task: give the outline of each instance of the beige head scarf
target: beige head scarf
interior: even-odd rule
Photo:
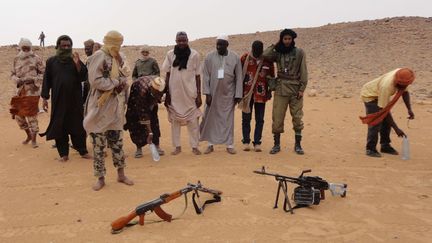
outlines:
[[[26,38],[21,38],[19,44],[20,49],[25,46],[28,47],[30,47],[31,49],[32,45],[32,44],[30,40]]]
[[[146,45],[143,45],[140,49],[140,53],[145,52],[150,52],[150,46]]]
[[[123,42],[123,35],[122,35],[117,31],[109,31],[105,36],[103,40],[104,45],[102,48],[103,51],[107,53],[113,57],[111,75],[112,78],[118,78],[119,76],[119,64],[116,59],[120,54],[119,55],[120,48]]]
[[[117,31],[112,30],[114,31],[109,31],[105,36],[103,40],[104,45],[101,49],[106,53],[113,57],[112,61],[112,65],[110,73],[110,77],[114,79],[118,79],[120,76],[120,65],[117,60],[116,57],[120,56],[120,48],[123,42],[123,35]],[[110,90],[105,92],[99,97],[98,102],[98,106],[103,106],[108,98],[112,94],[113,90]]]

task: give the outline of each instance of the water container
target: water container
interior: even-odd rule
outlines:
[[[404,136],[402,142],[402,160],[409,160],[410,158],[410,156],[409,141],[407,137],[408,136]]]
[[[151,143],[149,146],[151,151],[152,157],[154,161],[158,161],[160,160],[160,156],[156,146],[154,145],[156,144]]]

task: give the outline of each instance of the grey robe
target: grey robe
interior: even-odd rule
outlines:
[[[200,138],[201,141],[207,141],[213,144],[224,144],[231,145],[235,142],[233,140],[234,134],[234,98],[242,98],[243,92],[243,83],[242,66],[238,55],[232,51],[228,51],[228,55],[224,57],[225,60],[223,65],[222,57],[215,50],[207,55],[203,67],[203,94],[212,96],[212,101],[210,106],[205,105],[205,113],[200,128],[201,137]],[[218,70],[224,65],[224,79],[218,79]]]

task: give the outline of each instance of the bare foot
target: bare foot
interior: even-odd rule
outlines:
[[[29,143],[31,141],[31,137],[29,136],[28,136],[25,141],[22,142],[23,145],[24,143],[24,145]]]
[[[230,154],[236,154],[237,153],[235,149],[233,148],[226,148],[226,151]]]
[[[125,176],[123,175],[124,176],[119,176],[117,179],[117,180],[119,183],[123,183],[127,185],[134,185],[134,182]]]
[[[86,153],[87,154],[81,155],[81,158],[86,159],[93,159],[93,158],[90,154]]]
[[[181,153],[181,147],[176,147],[174,151],[170,153],[172,154],[170,155],[179,155],[177,154]]]
[[[165,155],[165,151],[163,150],[158,146],[157,145],[157,150],[160,156],[161,156]]]
[[[33,148],[37,148],[38,146],[37,141],[36,143],[36,138],[37,132],[35,132],[31,134],[31,143]]]
[[[197,148],[193,148],[192,151],[193,154],[197,155],[201,155],[202,154],[200,150]]]
[[[99,178],[95,185],[92,186],[92,189],[96,191],[98,191],[104,187],[105,186],[104,177],[100,178]]]
[[[56,159],[60,162],[65,162],[69,160],[68,156],[64,156],[60,158],[58,158]]]
[[[208,146],[206,150],[205,149],[204,154],[209,154],[213,152],[214,151],[214,147],[211,145],[209,146]]]
[[[38,144],[34,141],[34,143],[32,140],[32,148],[38,148]]]

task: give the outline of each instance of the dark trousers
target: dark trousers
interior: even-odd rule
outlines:
[[[251,109],[251,113],[246,113],[242,112],[242,128],[243,138],[242,140],[243,144],[249,144],[251,141],[250,137],[251,127],[251,123],[253,108],[255,108],[255,119],[256,125],[255,123],[254,139],[253,144],[256,145],[260,145],[261,143],[262,134],[264,122],[265,108],[265,103],[256,103],[252,100],[250,105]]]
[[[367,140],[366,149],[375,151],[378,141],[378,133],[380,137],[380,142],[381,146],[385,146],[390,144],[391,142],[390,138],[391,126],[390,122],[389,115],[379,124],[374,126],[368,126]],[[380,108],[379,108],[377,104],[377,100],[376,100],[369,102],[365,102],[366,114],[370,114],[373,113],[378,112]]]
[[[80,135],[74,135],[70,135],[72,142],[72,146],[78,151],[80,155],[83,155],[88,153],[86,146],[86,134]],[[69,136],[66,132],[61,138],[57,139],[55,139],[56,145],[57,150],[60,156],[61,157],[70,155],[69,154]]]

